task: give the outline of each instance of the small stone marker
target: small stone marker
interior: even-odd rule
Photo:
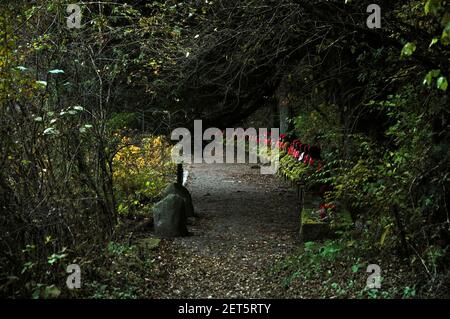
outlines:
[[[186,215],[186,204],[184,198],[175,194],[170,194],[154,205],[152,210],[153,212],[155,233],[158,237],[169,238],[187,236],[188,232],[186,225],[187,220]]]
[[[189,217],[194,217],[194,208],[193,206],[191,194],[189,192],[185,187],[180,184],[177,183],[173,183],[168,185],[165,189],[162,194],[165,197],[169,195],[170,194],[175,194],[181,197],[185,200],[186,206],[186,216]]]

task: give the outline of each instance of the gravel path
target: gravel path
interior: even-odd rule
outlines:
[[[295,206],[295,195],[292,189],[274,176],[260,175],[260,170],[246,164],[196,164],[189,167],[189,178],[187,187],[191,192],[197,217],[193,219],[189,228],[191,236],[163,242],[162,257],[165,261],[168,276],[160,294],[160,298],[282,298],[285,293],[276,279],[269,275],[270,267],[278,260],[295,249],[298,223],[298,213]]]

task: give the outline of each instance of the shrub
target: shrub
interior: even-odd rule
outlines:
[[[174,180],[175,166],[170,160],[171,148],[168,142],[162,136],[154,136],[143,138],[139,146],[132,143],[131,138],[124,136],[121,139],[118,151],[113,158],[113,172],[114,188],[117,200],[117,207],[119,215],[131,217],[137,215],[148,214],[149,206],[160,198],[161,192],[170,180]]]

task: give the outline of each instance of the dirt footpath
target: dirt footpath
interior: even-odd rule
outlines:
[[[197,217],[193,219],[189,227],[191,236],[164,242],[162,256],[165,260],[168,276],[159,294],[160,298],[283,298],[285,293],[277,280],[269,275],[270,268],[278,260],[295,249],[299,215],[296,209],[295,194],[291,187],[275,176],[261,175],[259,169],[246,164],[196,164],[187,168],[189,172],[187,187],[191,192]]]

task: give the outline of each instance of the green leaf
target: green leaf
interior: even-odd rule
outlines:
[[[440,40],[436,37],[434,37],[431,42],[429,46],[429,48],[430,48]]]
[[[53,69],[55,70],[50,70],[49,73],[54,74],[61,74],[65,73],[63,70],[59,69]]]
[[[37,81],[35,82],[43,87],[46,87],[47,86],[47,82],[45,81]]]
[[[37,284],[37,286],[33,291],[32,295],[32,299],[39,299],[40,297],[40,289],[42,285],[43,284]]]
[[[409,43],[406,43],[401,52],[401,56],[410,56],[416,51],[416,47],[415,43],[411,42],[407,42]]]
[[[73,109],[79,111],[84,111],[84,108],[82,106],[76,105],[78,106],[74,106]]]
[[[53,241],[52,237],[51,236],[51,235],[47,236],[46,236],[44,241],[45,243],[46,244],[47,244]]]
[[[432,13],[435,14],[438,12],[441,7],[441,4],[442,0],[428,0],[425,5],[424,9],[426,14]]]
[[[361,266],[360,264],[354,264],[351,269],[352,269],[353,274],[354,273],[357,273],[359,270]]]
[[[61,293],[60,289],[55,286],[56,285],[50,285],[52,286],[47,286],[45,287],[43,295],[44,295],[44,298],[55,298],[59,297]]]
[[[448,87],[448,82],[446,78],[447,77],[442,76],[438,78],[437,83],[437,88],[443,91],[446,91]]]
[[[379,246],[383,246],[387,236],[390,230],[390,229],[393,225],[394,224],[390,224],[386,226],[385,225],[384,230],[381,236],[379,244],[381,245]]]
[[[62,253],[56,254],[58,253],[55,253],[48,257],[48,264],[52,265],[61,260],[68,256],[67,255],[67,254]],[[64,249],[60,252],[62,252],[66,249]]]
[[[22,274],[23,274],[34,267],[35,264],[33,262],[29,261],[29,262],[24,263],[21,273]]]
[[[92,128],[93,126],[89,124],[85,124],[84,126],[80,127],[79,131],[82,133],[88,132],[87,131],[87,130]]]
[[[440,71],[439,69],[435,69],[428,72],[424,79],[423,84],[426,85],[431,86],[433,79],[440,75]]]
[[[450,23],[449,21],[443,31],[441,38],[441,43],[444,45],[449,45],[450,43]]]
[[[46,128],[43,133],[45,135],[55,135],[59,133],[59,131],[52,127],[48,128]]]

